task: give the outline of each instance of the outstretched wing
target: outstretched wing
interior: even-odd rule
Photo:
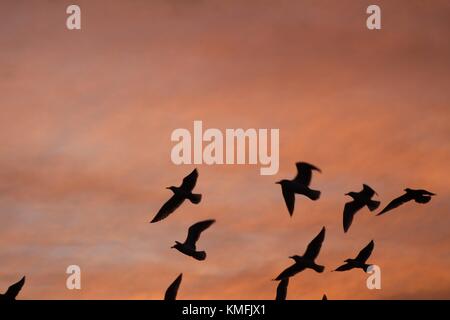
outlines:
[[[183,203],[185,199],[182,197],[178,196],[174,194],[160,209],[151,222],[152,223],[153,223],[157,222],[166,218],[178,208]]]
[[[4,299],[12,300],[16,300],[15,299],[21,290],[25,282],[25,275],[21,280],[10,286],[4,295]]]
[[[370,256],[374,248],[374,241],[372,240],[367,246],[360,251],[358,255],[355,259],[362,263],[365,263],[368,259]]]
[[[195,248],[195,245],[199,238],[202,232],[209,228],[215,221],[216,220],[207,220],[196,223],[189,228],[188,233],[187,239],[185,240],[185,244],[189,245]]]
[[[283,197],[285,201],[288,211],[291,217],[293,215],[295,204],[295,193],[288,189],[290,188],[286,187],[288,186],[282,185],[282,191]]]
[[[284,278],[286,279],[281,280],[278,285],[277,287],[277,291],[275,300],[282,301],[286,300],[287,294],[287,290],[289,282],[289,278]]]
[[[276,277],[278,278],[274,279],[274,280],[278,281],[289,278],[302,271],[305,269],[305,266],[294,263],[294,264],[287,268]]]
[[[353,269],[353,266],[347,263],[343,265],[342,265],[333,271],[344,272],[342,271],[347,271]]]
[[[182,272],[168,288],[166,291],[165,295],[164,300],[176,300],[177,293],[182,280],[182,274],[183,276]]]
[[[321,172],[321,170],[315,166],[311,164],[303,162],[300,162],[296,163],[297,170],[297,174],[293,181],[295,181],[300,184],[307,186],[310,184],[312,176],[312,170],[317,170],[315,171]]]
[[[303,257],[308,259],[315,260],[317,257],[321,249],[321,247],[325,237],[325,227],[323,227],[321,231],[319,233],[309,244],[303,256]]]
[[[396,208],[409,201],[413,199],[413,198],[410,194],[406,193],[405,194],[393,200],[378,214],[376,215],[381,215],[391,210]]]
[[[344,232],[347,232],[352,223],[354,214],[362,207],[355,201],[350,201],[352,202],[347,202],[344,207],[343,218],[343,224]]]
[[[186,191],[191,192],[194,188],[196,184],[198,177],[198,173],[197,169],[194,169],[189,175],[184,178],[182,183],[180,187],[181,188]]]

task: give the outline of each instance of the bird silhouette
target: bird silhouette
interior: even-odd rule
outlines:
[[[179,287],[181,283],[183,274],[181,273],[166,290],[164,300],[176,300],[177,295]]]
[[[372,252],[374,248],[374,241],[372,240],[366,247],[361,250],[355,259],[349,259],[343,260],[347,263],[343,265],[342,265],[335,270],[334,271],[342,272],[343,271],[347,271],[355,268],[359,268],[365,271],[366,272],[368,267],[371,265],[366,263]]]
[[[184,178],[182,183],[180,187],[172,186],[166,188],[169,189],[174,193],[172,197],[162,206],[156,215],[151,222],[152,223],[157,222],[166,218],[178,208],[187,198],[191,203],[196,204],[200,203],[202,196],[201,194],[196,194],[192,193],[197,181],[198,175],[197,169],[194,169],[189,175]]]
[[[417,203],[419,203],[423,204],[428,203],[431,199],[432,196],[435,196],[435,194],[426,190],[420,189],[416,190],[408,188],[404,189],[406,193],[399,197],[391,201],[381,212],[377,214],[378,216],[383,214],[402,205],[403,204],[412,200],[413,200]]]
[[[343,216],[343,224],[344,232],[347,232],[351,225],[353,220],[354,215],[361,209],[366,206],[367,206],[370,211],[376,210],[379,206],[380,202],[371,199],[376,193],[372,188],[365,184],[363,184],[363,189],[359,192],[350,192],[345,194],[353,198],[353,201],[347,202],[344,207]]]
[[[188,235],[184,243],[181,243],[175,240],[176,244],[172,247],[184,254],[192,257],[197,260],[201,261],[206,259],[206,251],[196,251],[196,243],[199,239],[201,233],[210,227],[216,220],[206,220],[196,223],[190,227],[188,231]]]
[[[290,215],[291,216],[293,215],[295,203],[295,194],[300,194],[305,196],[314,201],[319,199],[321,192],[309,188],[312,176],[312,171],[315,170],[321,173],[321,170],[313,165],[303,162],[296,163],[297,170],[297,174],[295,178],[291,180],[284,179],[276,182],[276,183],[281,185],[283,197]]]
[[[278,285],[277,288],[276,296],[275,300],[281,301],[286,300],[287,296],[287,291],[289,282],[289,278],[284,278],[286,279],[281,280]]]
[[[321,247],[325,237],[325,227],[323,227],[319,234],[309,243],[306,250],[302,256],[295,255],[290,257],[292,259],[296,262],[286,269],[273,280],[279,281],[291,277],[300,272],[306,269],[312,269],[317,272],[322,273],[326,267],[315,264],[315,259],[316,259],[321,249]]]
[[[325,293],[322,298],[322,300],[328,300],[327,296]]]
[[[25,275],[21,280],[10,286],[4,294],[0,294],[0,301],[6,301],[15,300],[17,296],[21,290],[25,282]]]

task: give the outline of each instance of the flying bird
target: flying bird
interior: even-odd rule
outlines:
[[[291,180],[284,179],[276,182],[276,183],[281,185],[283,197],[290,215],[291,216],[293,215],[295,203],[295,194],[300,194],[305,196],[314,201],[319,199],[321,192],[309,188],[312,176],[312,171],[314,170],[320,172],[322,171],[314,165],[303,162],[296,163],[297,170],[297,174],[295,178]]]
[[[199,239],[201,233],[210,227],[216,220],[206,220],[196,223],[190,227],[188,231],[188,235],[184,243],[181,243],[175,240],[176,244],[172,247],[184,254],[192,257],[197,260],[201,261],[206,259],[206,251],[196,251],[196,243]]]
[[[413,200],[417,203],[419,203],[423,204],[428,203],[431,199],[432,196],[435,196],[435,194],[426,190],[421,190],[423,189],[416,190],[408,188],[404,189],[406,193],[399,197],[393,200],[378,214],[376,215],[381,215],[389,211],[398,207],[403,204],[412,200]]]
[[[326,267],[315,264],[315,259],[316,259],[321,249],[321,247],[325,237],[325,227],[323,227],[319,234],[310,242],[306,250],[302,256],[295,255],[290,257],[292,259],[296,262],[286,269],[273,280],[279,281],[291,277],[300,272],[306,269],[312,269],[317,272],[322,273]]]
[[[0,301],[8,301],[15,300],[17,296],[21,290],[25,282],[25,275],[21,280],[10,286],[4,294],[0,294]]]
[[[166,218],[178,208],[187,198],[191,203],[196,204],[200,203],[202,196],[201,194],[196,194],[192,193],[197,181],[198,177],[198,172],[195,168],[189,175],[184,178],[182,183],[180,187],[172,186],[166,188],[169,189],[174,193],[172,197],[162,206],[156,215],[151,222],[152,223],[157,222]]]
[[[287,291],[289,282],[289,278],[284,278],[286,279],[281,280],[278,285],[277,288],[276,296],[275,300],[282,301],[286,300],[287,296]]]
[[[181,283],[183,274],[181,273],[167,289],[165,293],[164,301],[165,300],[176,300],[177,295],[179,287]]]
[[[359,192],[351,192],[344,194],[353,198],[353,201],[347,202],[344,207],[343,218],[343,224],[344,232],[347,232],[351,225],[355,214],[364,207],[367,206],[370,211],[376,210],[379,206],[381,202],[371,199],[376,193],[372,188],[365,184],[363,184],[363,189]]]
[[[355,268],[359,268],[362,269],[366,272],[368,267],[371,265],[366,263],[372,252],[374,248],[374,241],[372,240],[366,247],[361,250],[355,259],[347,259],[345,260],[346,264],[342,265],[335,270],[333,271],[340,271],[338,272],[347,271]]]

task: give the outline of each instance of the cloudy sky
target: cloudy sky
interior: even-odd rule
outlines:
[[[0,2],[0,292],[24,275],[28,278],[20,299],[160,299],[168,285],[183,271],[184,277],[179,293],[179,299],[274,299],[276,283],[270,280],[291,263],[287,256],[303,253],[308,242],[326,225],[326,240],[317,262],[327,267],[322,275],[307,270],[290,281],[289,299],[320,299],[325,292],[330,299],[381,299],[450,298],[450,172],[450,41],[450,3],[446,1],[375,1],[382,7],[382,31],[368,31],[365,25],[366,9],[373,1],[290,0],[270,1],[167,0],[163,1],[67,1],[9,0]],[[184,204],[172,217],[157,224],[147,223],[171,193],[164,187],[177,184],[194,166],[175,166],[170,160],[172,130],[179,128],[192,129],[193,120],[202,120],[205,128],[280,128],[280,170],[276,176],[260,176],[258,165],[198,166],[200,176],[196,190],[204,195],[201,205]],[[347,235],[342,232],[342,210],[347,198],[343,193],[359,190],[364,182],[376,189],[383,206],[406,187],[425,188],[438,194],[428,205],[410,203],[380,218],[362,209]],[[313,178],[312,187],[323,192],[318,203],[298,196],[294,217],[289,218],[276,180],[295,176],[295,162],[301,160],[314,163],[324,171]],[[360,269],[345,273],[329,273],[345,259],[353,256],[373,238],[376,246],[370,261],[382,269],[382,290],[367,290],[366,275]],[[175,240],[184,240],[188,226],[206,217],[218,220],[203,236],[198,245],[208,251],[208,259],[201,263],[170,249]],[[68,31],[65,26],[67,5],[77,3],[82,9],[82,31]],[[73,263],[82,269],[82,290],[66,290],[66,268]]]

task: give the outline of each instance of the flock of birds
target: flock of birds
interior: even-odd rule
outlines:
[[[325,267],[314,262],[319,255],[325,236],[326,230],[324,226],[319,233],[308,245],[302,256],[296,255],[289,257],[295,262],[279,274],[274,280],[279,282],[276,293],[276,300],[285,300],[287,296],[287,291],[290,278],[307,269],[311,269],[318,273],[324,272]],[[294,212],[296,194],[302,195],[314,201],[320,198],[321,192],[310,188],[313,171],[322,172],[317,166],[304,162],[296,162],[297,176],[291,180],[285,179],[275,182],[281,185],[282,193],[288,211],[291,217]],[[155,223],[166,218],[171,214],[186,200],[196,204],[200,203],[202,195],[193,193],[198,177],[198,172],[195,168],[189,175],[184,178],[182,184],[178,187],[172,186],[168,188],[174,192],[172,196],[161,208],[150,223]],[[369,186],[363,183],[363,189],[358,192],[350,192],[345,194],[351,197],[352,201],[346,203],[343,212],[343,231],[347,232],[352,224],[355,214],[365,207],[372,211],[377,210],[380,205],[379,201],[371,199],[378,194]],[[182,253],[198,260],[206,260],[206,251],[197,251],[196,244],[202,232],[209,228],[216,220],[205,220],[194,224],[189,228],[187,237],[184,243],[177,242],[173,247]],[[404,194],[393,200],[382,210],[377,215],[381,215],[398,207],[407,202],[412,201],[423,204],[429,202],[434,194],[426,190],[417,190],[406,188]],[[359,268],[366,272],[370,265],[367,262],[374,248],[374,241],[372,240],[360,251],[356,257],[346,259],[343,264],[333,271],[341,272]],[[165,295],[165,300],[175,300],[182,280],[182,273],[168,288]],[[323,295],[322,299],[327,301],[327,296]]]
[[[287,291],[290,278],[307,269],[311,269],[318,273],[324,272],[325,267],[316,263],[316,259],[320,252],[325,236],[326,230],[324,226],[319,233],[308,245],[303,255],[295,255],[288,257],[295,262],[281,272],[274,280],[279,282],[276,293],[276,300],[285,300],[287,296]],[[281,185],[282,193],[288,211],[291,217],[294,212],[296,194],[304,196],[316,202],[320,198],[321,192],[310,188],[313,171],[322,172],[317,166],[304,162],[296,162],[297,176],[291,180],[285,179],[275,182]],[[179,187],[174,186],[168,187],[173,193],[172,197],[164,203],[150,223],[155,223],[167,218],[187,200],[194,204],[200,204],[203,195],[193,193],[198,177],[198,170],[194,169],[190,174],[185,177]],[[347,193],[353,200],[345,204],[343,212],[343,231],[347,232],[352,224],[355,214],[365,207],[374,212],[380,206],[380,202],[372,199],[377,193],[369,186],[364,183],[362,191]],[[183,243],[176,241],[172,247],[181,253],[200,261],[206,260],[207,255],[205,250],[199,251],[196,246],[201,234],[216,222],[212,219],[198,222],[189,227],[187,237]],[[376,215],[382,215],[408,202],[413,201],[421,204],[428,203],[435,194],[423,189],[418,190],[406,188],[404,194],[394,199]],[[372,240],[361,250],[355,258],[349,258],[344,261],[345,263],[333,271],[341,272],[357,268],[367,271],[370,264],[366,263],[374,248],[374,241]],[[0,300],[14,300],[25,283],[25,276],[20,281],[10,286],[4,294],[0,294]],[[180,274],[167,289],[164,296],[164,300],[175,300],[184,274]],[[327,296],[323,295],[323,300],[327,300]]]

